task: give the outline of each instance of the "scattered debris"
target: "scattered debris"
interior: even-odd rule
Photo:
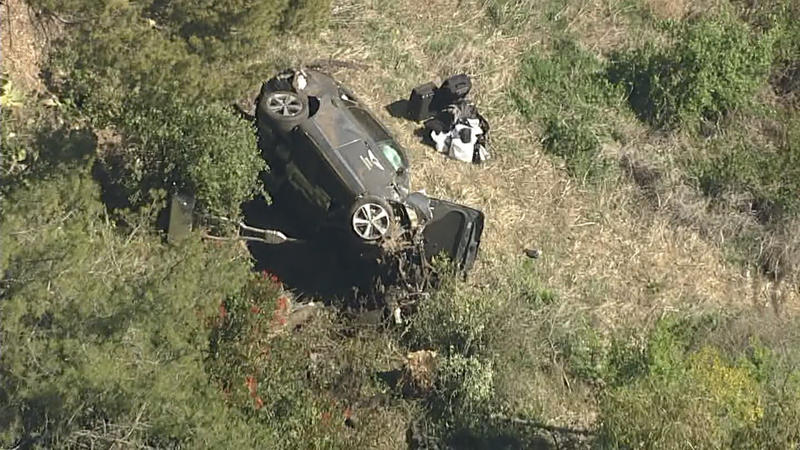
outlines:
[[[430,391],[434,386],[437,366],[438,365],[437,352],[429,350],[420,350],[408,354],[406,358],[406,370],[409,384],[414,387],[417,391],[425,392]]]
[[[526,248],[525,250],[524,248],[524,254],[528,257],[534,259],[538,259],[541,255],[541,251],[538,249],[534,249],[536,248],[530,249]]]
[[[357,428],[357,423],[356,418],[355,418],[351,408],[349,408],[349,407],[345,409],[344,414],[345,419],[344,424],[348,427],[353,428]]]
[[[466,162],[480,163],[489,160],[488,143],[489,124],[479,112],[475,104],[466,98],[472,87],[470,78],[463,73],[449,78],[438,88],[431,82],[418,86],[412,90],[407,107],[407,118],[416,121],[424,121],[424,137],[426,142],[451,158]]]

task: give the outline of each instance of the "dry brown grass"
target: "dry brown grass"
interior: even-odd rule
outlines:
[[[0,5],[0,45],[2,49],[2,59],[0,63],[3,72],[8,74],[15,84],[26,91],[41,91],[43,85],[39,76],[40,66],[48,40],[47,35],[48,31],[43,28],[41,22],[35,18],[35,13],[21,0],[5,0]]]
[[[681,19],[686,15],[689,9],[690,2],[686,0],[647,0],[647,4],[653,14],[660,19]]]
[[[670,19],[679,20],[689,17],[693,17],[713,12],[717,12],[730,7],[727,1],[721,0],[645,0],[645,3],[650,12],[658,19]]]
[[[622,0],[574,0],[569,2],[565,13],[570,19],[567,26],[567,31],[575,33],[586,48],[596,53],[610,50],[632,44],[631,40],[641,40],[640,31],[632,23],[631,15],[635,6],[630,2]]]
[[[540,261],[545,283],[577,310],[585,310],[611,327],[648,322],[671,310],[752,304],[753,281],[741,269],[727,262],[717,240],[709,238],[717,225],[711,223],[709,231],[697,226],[698,220],[676,220],[703,211],[707,205],[678,191],[664,190],[661,209],[650,206],[635,183],[610,181],[597,188],[586,188],[567,176],[555,160],[543,154],[535,130],[515,113],[503,93],[516,82],[516,71],[522,54],[546,39],[541,30],[527,29],[515,35],[503,34],[486,25],[479,8],[464,7],[454,10],[433,4],[354,1],[335,8],[342,15],[358,11],[359,20],[346,27],[325,31],[316,43],[303,39],[287,40],[275,53],[293,55],[292,64],[330,57],[368,64],[368,70],[337,70],[335,75],[350,85],[395,132],[397,139],[408,149],[413,166],[413,188],[483,209],[487,216],[481,259],[472,278],[480,281],[482,275],[501,270],[518,258],[526,245],[541,248],[545,255]],[[420,125],[391,117],[383,106],[406,96],[415,84],[463,71],[475,77],[474,99],[493,125],[492,161],[481,167],[448,160],[420,143],[412,132]],[[668,158],[681,141],[650,136],[632,119],[626,126],[632,139],[625,148],[610,148],[605,152],[617,156],[641,147],[649,147],[644,157]],[[592,22],[598,17],[617,18],[609,1],[584,1],[573,15],[576,28],[582,21]],[[431,48],[430,39],[446,39],[450,32],[457,45]],[[786,305],[797,304],[796,288],[783,288]],[[625,32],[612,27],[607,36]],[[471,33],[460,32],[468,23]],[[348,19],[334,16],[334,23]]]

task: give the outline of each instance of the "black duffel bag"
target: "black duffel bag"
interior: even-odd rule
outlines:
[[[436,91],[432,106],[433,110],[440,110],[450,104],[455,103],[465,98],[469,93],[472,87],[470,77],[464,73],[447,78]]]

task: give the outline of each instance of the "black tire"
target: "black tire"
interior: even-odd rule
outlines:
[[[307,119],[309,115],[308,98],[304,95],[290,91],[272,91],[268,92],[262,93],[259,100],[257,114],[259,120],[266,123],[280,133],[286,134],[295,127]]]
[[[388,235],[394,223],[394,213],[392,207],[384,199],[374,196],[367,196],[356,201],[350,211],[349,218],[349,227],[355,236],[362,241],[376,241]]]

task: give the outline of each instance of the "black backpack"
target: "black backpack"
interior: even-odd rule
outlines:
[[[468,75],[464,74],[460,74],[451,77],[445,80],[436,92],[432,105],[433,109],[441,109],[450,104],[455,103],[465,98],[469,93],[471,89],[471,81]]]

